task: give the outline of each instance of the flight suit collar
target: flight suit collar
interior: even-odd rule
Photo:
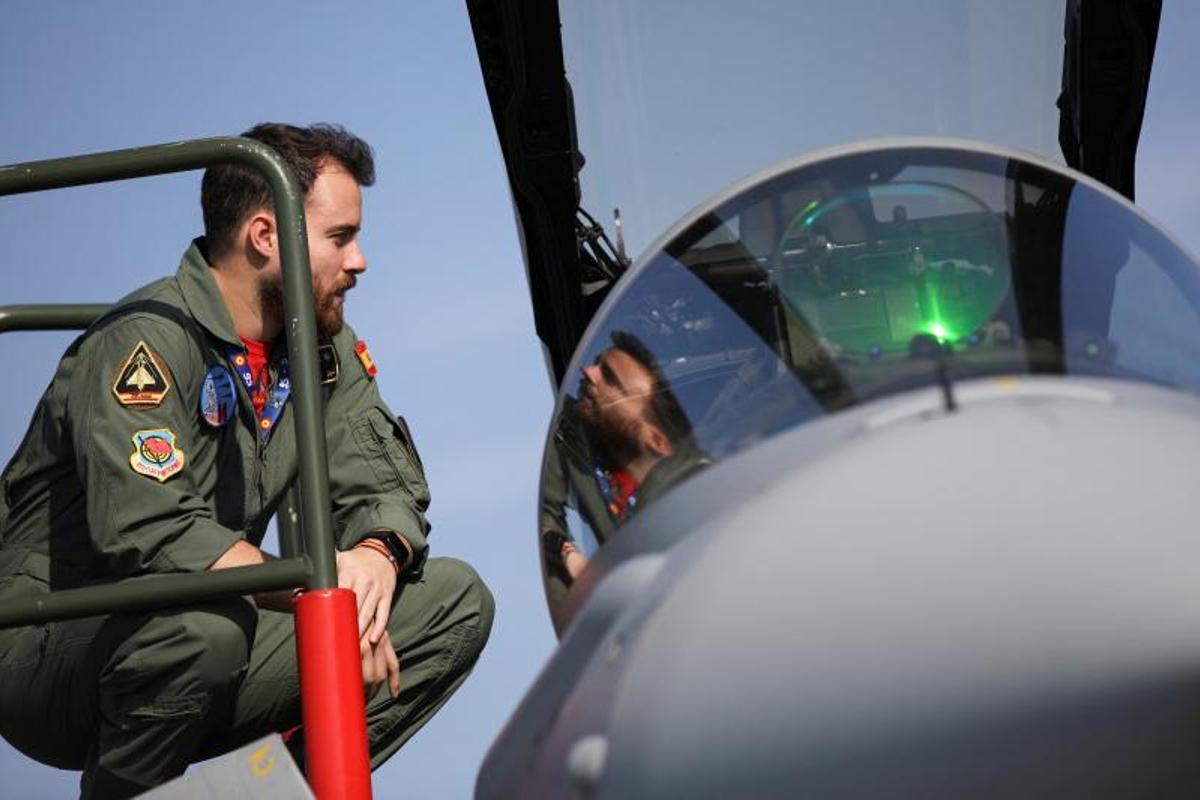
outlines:
[[[203,236],[193,241],[183,256],[177,274],[177,279],[184,299],[193,318],[213,336],[225,342],[240,347],[241,343],[214,277],[202,251]]]

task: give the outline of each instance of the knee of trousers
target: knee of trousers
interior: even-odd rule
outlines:
[[[489,637],[494,617],[495,605],[493,595],[477,572],[467,563],[451,558],[437,558],[426,564],[427,575],[431,567],[438,573],[436,578],[443,586],[447,596],[452,599],[451,606],[456,625],[456,632],[461,638],[461,644],[456,660],[460,669],[469,669],[478,659]]]
[[[154,683],[164,682],[177,695],[219,695],[236,688],[246,671],[257,622],[257,614],[252,604],[243,597],[149,616],[119,649],[102,683],[122,682],[122,677],[132,671],[141,682],[149,678]]]

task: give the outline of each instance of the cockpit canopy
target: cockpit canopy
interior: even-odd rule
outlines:
[[[998,374],[1088,375],[1147,382],[1188,391],[1200,390],[1200,273],[1193,262],[1138,210],[1107,189],[1046,161],[970,143],[926,138],[857,145],[786,163],[730,188],[676,225],[630,270],[590,325],[562,387],[543,463],[540,532],[552,617],[590,557],[640,511],[707,466],[797,425],[906,390]]]

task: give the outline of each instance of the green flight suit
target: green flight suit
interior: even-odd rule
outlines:
[[[69,347],[35,413],[27,435],[0,479],[0,600],[148,574],[204,571],[239,538],[258,545],[277,506],[298,473],[293,414],[286,403],[265,444],[246,388],[231,367],[231,349],[241,345],[198,240],[184,254],[178,273],[127,296]],[[125,797],[178,775],[188,764],[301,722],[291,615],[255,609],[247,599],[236,599],[152,614],[83,619],[0,632],[0,735],[35,759],[63,768],[82,769],[84,797]],[[340,549],[349,548],[374,529],[389,529],[404,537],[416,555],[413,566],[400,577],[388,628],[401,662],[401,696],[393,700],[384,689],[368,701],[368,728],[373,767],[385,760],[434,713],[465,678],[486,642],[493,615],[493,599],[473,569],[459,561],[425,558],[429,494],[420,462],[405,423],[391,413],[355,352],[356,337],[348,325],[329,342],[337,354],[323,387],[333,517]],[[200,397],[206,374],[214,368],[230,370],[238,394],[235,417],[217,426],[204,421]],[[279,380],[282,340],[271,355],[272,381]]]
[[[636,505],[629,507],[626,518],[618,519],[612,512],[596,478],[596,469],[604,464],[588,436],[585,423],[577,411],[577,399],[567,396],[559,412],[552,439],[548,444],[541,475],[539,519],[539,533],[557,532],[588,554],[591,548],[575,539],[581,531],[571,531],[567,518],[568,506],[577,511],[598,548],[602,547],[629,518],[664,495],[668,490],[710,465],[712,459],[692,441],[676,442],[674,452],[654,465],[636,489]],[[544,588],[554,625],[560,633],[567,621],[563,615],[564,605],[573,581],[557,553],[548,553],[542,548]]]

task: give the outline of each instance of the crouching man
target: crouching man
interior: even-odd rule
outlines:
[[[28,433],[0,480],[0,600],[150,574],[198,572],[261,563],[264,529],[298,472],[283,314],[278,230],[266,182],[246,166],[227,164],[207,169],[201,186],[205,236],[190,244],[176,273],[126,296],[69,347],[34,414]],[[494,610],[491,595],[473,570],[461,561],[426,557],[428,488],[408,428],[383,402],[374,380],[376,367],[342,316],[347,294],[367,268],[358,238],[362,215],[361,188],[374,182],[373,157],[367,143],[338,127],[261,124],[244,134],[274,148],[292,168],[306,193],[305,211],[319,334],[332,508],[339,542],[338,584],[356,592],[372,768],[379,766],[436,712],[465,679],[487,640]],[[286,593],[140,614],[92,618],[0,631],[0,735],[32,758],[60,768],[81,769],[83,798],[129,797],[177,776],[191,763],[300,724],[300,703],[290,598]]]

